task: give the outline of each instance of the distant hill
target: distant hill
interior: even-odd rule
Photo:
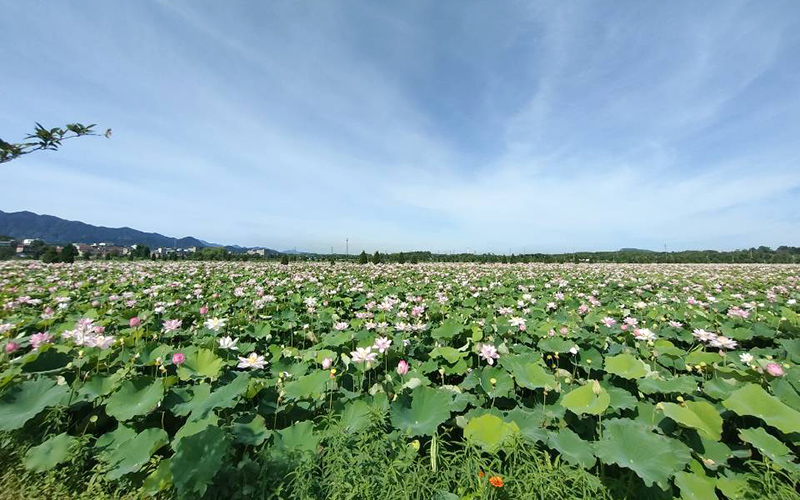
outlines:
[[[646,249],[630,248],[622,248],[618,251],[621,252],[638,252],[655,253],[654,251]]]
[[[193,237],[174,238],[155,233],[148,233],[126,227],[118,228],[111,228],[92,225],[77,221],[71,221],[48,215],[40,215],[26,211],[9,213],[0,211],[0,234],[8,235],[17,238],[37,238],[53,244],[60,244],[74,242],[88,243],[103,242],[115,245],[126,246],[137,244],[144,244],[151,248],[162,247],[176,247],[180,248],[214,246]]]
[[[311,252],[299,251],[295,249],[291,249],[289,250],[285,250],[279,253],[282,253],[280,254],[295,255],[318,255]]]

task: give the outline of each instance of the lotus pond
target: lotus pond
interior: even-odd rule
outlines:
[[[395,265],[224,263],[89,262],[71,265],[10,262],[0,264],[0,443],[3,463],[0,498],[376,498],[461,499],[674,498],[695,499],[798,498],[800,427],[800,266],[656,265],[435,264]]]

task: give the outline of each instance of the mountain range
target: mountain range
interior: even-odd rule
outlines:
[[[175,248],[202,247],[220,247],[224,245],[207,242],[191,236],[177,238],[151,232],[145,232],[127,227],[113,228],[93,225],[78,221],[72,221],[49,215],[40,215],[29,211],[7,212],[0,210],[0,234],[19,239],[26,238],[36,238],[52,244],[79,243],[97,243],[101,242],[121,246],[129,246],[135,244],[144,244],[151,248],[164,247]],[[249,248],[237,246],[225,246],[230,252],[245,252]],[[269,253],[280,253],[271,249],[264,249]]]

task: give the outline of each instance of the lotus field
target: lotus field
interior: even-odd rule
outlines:
[[[0,263],[0,334],[3,348],[0,372],[0,440],[3,449],[2,498],[305,498],[458,499],[679,498],[690,499],[799,498],[800,406],[800,266],[660,265],[431,264],[395,265],[155,262],[47,264],[24,262]]]

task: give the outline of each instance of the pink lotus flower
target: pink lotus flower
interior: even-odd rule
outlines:
[[[518,327],[520,331],[525,331],[527,327],[525,319],[520,317],[511,317],[509,320],[509,325],[512,326],[516,326]]]
[[[490,366],[494,364],[494,360],[499,358],[498,352],[495,346],[490,344],[483,344],[481,347],[480,356],[486,360]]]
[[[179,329],[180,328],[182,324],[182,320],[167,320],[163,322],[163,327],[165,331],[175,331]]]
[[[322,367],[325,371],[326,370],[330,369],[333,363],[333,359],[329,357],[327,357],[322,360]]]
[[[404,360],[400,360],[402,361],[399,361],[397,366],[396,371],[398,375],[403,376],[407,374],[409,370],[409,366],[407,362]]]
[[[19,349],[19,344],[15,342],[11,341],[13,342],[8,342],[5,347],[5,351],[7,354],[11,354]]]
[[[178,352],[173,354],[172,359],[173,364],[178,365],[182,365],[185,361],[185,355],[182,353]]]
[[[208,312],[208,307],[205,305],[200,308],[200,314],[203,315],[207,314]]]
[[[39,347],[44,344],[51,343],[53,338],[52,335],[46,332],[42,332],[31,335],[30,339],[30,343],[33,350],[38,350]]]
[[[141,319],[137,317],[134,317],[129,320],[129,324],[131,328],[136,328],[140,326],[141,324]]]
[[[347,329],[349,325],[348,324],[347,322],[338,322],[334,325],[334,329],[340,331]]]
[[[768,363],[765,368],[767,372],[771,375],[775,377],[780,377],[784,375],[784,370],[779,364],[775,363]]]
[[[360,348],[362,347],[357,347],[356,350],[351,352],[351,358],[354,363],[370,363],[376,360],[378,354],[371,352],[372,347]]]
[[[388,350],[392,343],[392,341],[386,337],[379,337],[375,339],[373,347],[375,349],[382,354]]]
[[[113,343],[116,337],[112,336],[98,335],[91,339],[91,342],[87,342],[87,346],[100,348],[102,350],[108,349]]]
[[[742,309],[738,307],[734,306],[728,310],[727,315],[730,317],[738,317],[743,319],[747,319],[749,316],[749,311]]]
[[[604,317],[601,321],[605,326],[609,328],[613,327],[616,323],[616,322],[617,321],[610,317]]]

